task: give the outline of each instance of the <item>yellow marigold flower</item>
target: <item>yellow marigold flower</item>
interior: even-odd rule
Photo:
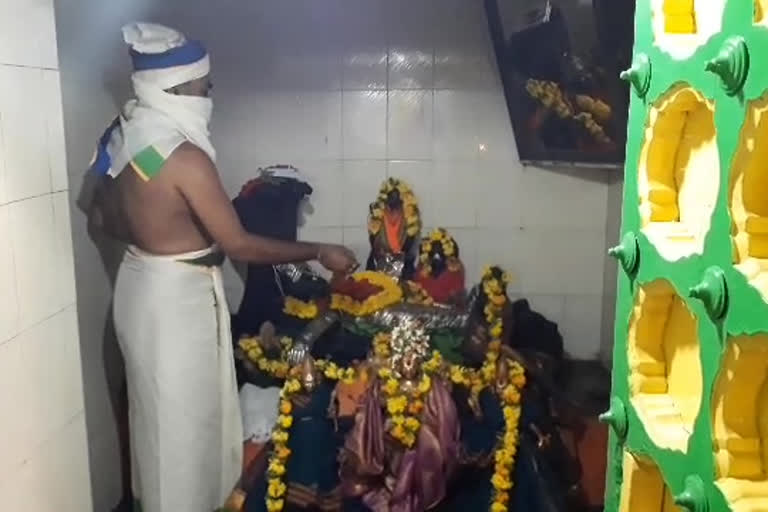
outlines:
[[[407,433],[403,438],[402,440],[403,444],[409,448],[413,447],[415,443],[416,439],[415,435],[411,433]]]
[[[295,379],[291,379],[293,380],[286,381],[285,386],[288,391],[293,393],[297,392],[301,389],[301,385],[299,381]]]
[[[388,379],[391,375],[391,370],[388,368],[380,368],[378,372],[379,377],[383,379]]]
[[[421,382],[419,383],[418,390],[421,394],[425,394],[426,393],[430,390],[431,384],[431,379],[428,375],[424,375],[422,378]]]
[[[272,433],[272,439],[275,444],[284,444],[288,441],[289,437],[288,432],[281,430],[277,430]]]
[[[403,395],[398,397],[387,399],[387,408],[390,415],[394,415],[402,413],[405,409],[407,404],[407,399]]]
[[[284,500],[280,499],[267,499],[266,503],[268,512],[281,512],[284,507]]]
[[[403,425],[396,425],[392,428],[391,432],[392,436],[397,439],[401,441],[402,441],[406,433],[404,428]]]
[[[495,469],[495,473],[501,480],[505,480],[509,481],[510,479],[510,472],[509,467],[505,466],[497,466]]]
[[[491,506],[491,512],[508,512],[508,510],[507,506],[499,501],[495,501]]]
[[[498,475],[494,474],[491,480],[493,487],[498,490],[504,491],[508,491],[512,486],[509,480]]]
[[[278,418],[278,423],[282,429],[289,429],[292,425],[293,421],[293,417],[289,415],[280,415]]]
[[[407,417],[404,424],[406,429],[411,430],[409,431],[414,431],[418,430],[420,426],[420,422],[416,419],[412,417]]]
[[[400,387],[399,382],[395,379],[390,377],[387,380],[384,387],[384,392],[388,395],[394,395],[398,392]]]
[[[286,415],[291,413],[292,411],[292,405],[290,401],[286,400],[281,400],[279,410],[281,414],[285,414]]]
[[[502,323],[500,321],[496,321],[490,330],[490,334],[492,338],[497,339],[501,338],[501,337],[503,333]]]
[[[404,425],[405,421],[405,417],[401,415],[396,415],[391,417],[391,420],[394,426],[400,426]]]
[[[286,470],[283,464],[277,460],[273,460],[269,462],[268,470],[269,474],[276,477],[280,477],[284,475]]]
[[[514,385],[509,385],[511,386],[507,386],[503,393],[503,399],[505,403],[510,404],[519,404],[521,398],[520,394],[518,390]]]
[[[509,466],[514,461],[514,457],[512,453],[506,448],[498,449],[495,455],[495,460],[497,464],[501,464],[507,466]]]
[[[279,498],[285,495],[286,489],[286,485],[278,479],[270,479],[268,487],[268,495],[272,498]]]
[[[526,378],[524,374],[520,374],[516,373],[517,374],[512,375],[511,380],[512,384],[513,384],[519,388],[521,388],[525,386],[526,382]]]
[[[290,455],[291,454],[291,450],[285,446],[283,445],[279,445],[275,447],[275,455],[278,459],[283,461],[287,459]]]
[[[423,409],[424,405],[422,401],[420,400],[414,400],[416,401],[411,402],[408,407],[408,412],[411,414],[416,415],[420,414]]]

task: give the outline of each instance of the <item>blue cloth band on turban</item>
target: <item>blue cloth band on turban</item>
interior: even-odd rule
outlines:
[[[119,126],[120,126],[120,119],[118,116],[110,125],[99,140],[94,160],[88,172],[91,172],[100,175],[106,175],[111,168],[112,160],[107,150],[107,147],[111,138],[113,130]]]
[[[162,53],[156,54],[144,54],[131,49],[130,53],[135,71],[143,71],[157,69],[163,69],[191,64],[199,61],[207,55],[207,51],[201,42],[197,41],[187,41],[184,45],[174,48]]]

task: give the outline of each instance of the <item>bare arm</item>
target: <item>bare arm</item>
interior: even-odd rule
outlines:
[[[167,165],[175,171],[174,182],[177,188],[189,204],[192,210],[203,224],[208,232],[229,257],[236,260],[259,264],[276,264],[301,262],[317,259],[323,260],[323,253],[328,246],[322,244],[299,242],[286,242],[250,234],[243,227],[222,185],[213,162],[199,149],[186,143],[174,152]]]

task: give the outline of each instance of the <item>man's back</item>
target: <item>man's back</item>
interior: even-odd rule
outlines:
[[[132,243],[150,253],[159,255],[184,253],[209,247],[212,241],[198,221],[181,192],[178,181],[184,179],[185,170],[190,175],[195,173],[192,167],[199,161],[202,166],[203,152],[189,144],[184,144],[171,155],[160,172],[147,182],[129,167],[117,177],[115,190],[123,219]]]

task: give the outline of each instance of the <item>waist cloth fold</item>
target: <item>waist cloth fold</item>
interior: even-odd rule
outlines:
[[[235,373],[229,314],[219,265],[221,260],[215,247],[188,253],[169,256],[151,255],[135,247],[129,247],[121,264],[115,288],[114,317],[118,341],[125,360],[128,387],[133,490],[143,512],[209,512],[223,505],[240,478],[242,453],[242,425]]]

